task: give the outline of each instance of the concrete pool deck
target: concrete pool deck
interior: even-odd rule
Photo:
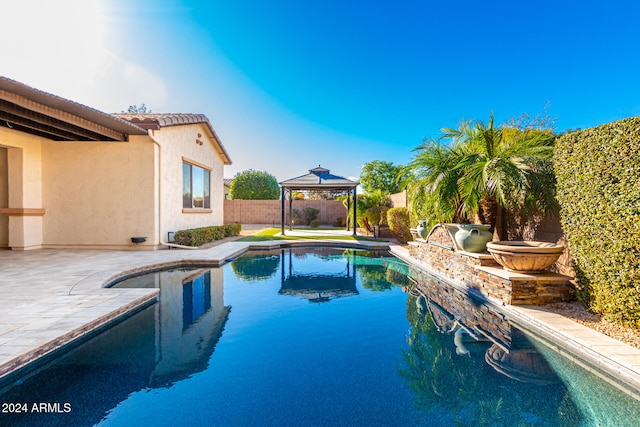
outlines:
[[[336,240],[304,240],[253,242],[233,241],[202,250],[126,251],[45,249],[21,252],[6,250],[0,251],[0,365],[0,387],[9,385],[23,373],[24,368],[45,363],[70,346],[155,301],[157,297],[157,289],[132,289],[104,288],[103,286],[121,277],[152,269],[168,268],[183,265],[216,266],[252,248],[272,249],[284,245],[337,244]],[[517,323],[531,326],[545,335],[546,339],[559,344],[563,343],[576,355],[640,390],[640,350],[615,340],[568,319],[538,307],[520,306],[501,307]],[[351,242],[362,247],[389,247],[387,242]],[[391,244],[394,254],[402,255],[405,248]]]

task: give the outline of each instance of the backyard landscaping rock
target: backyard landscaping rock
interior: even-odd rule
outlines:
[[[548,310],[566,317],[606,335],[612,338],[616,339],[634,347],[640,349],[640,331],[620,325],[611,323],[601,318],[598,315],[588,312],[584,304],[580,302],[574,301],[575,302],[549,304],[544,306]]]

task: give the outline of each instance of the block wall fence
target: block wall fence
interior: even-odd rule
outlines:
[[[270,224],[278,227],[281,223],[281,200],[224,200],[224,223],[259,224]],[[321,225],[328,226],[332,226],[337,218],[346,218],[347,214],[346,209],[341,201],[327,200],[293,200],[292,208],[301,211],[308,207],[319,210],[319,218]],[[288,224],[289,218],[289,202],[287,199],[285,206],[286,223]]]

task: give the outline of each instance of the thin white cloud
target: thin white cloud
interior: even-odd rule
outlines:
[[[152,108],[166,103],[168,96],[167,84],[157,74],[142,66],[125,60],[110,53],[109,58],[102,71],[99,78],[94,83],[94,102],[107,112],[119,112],[126,109],[129,105],[137,105],[143,103]]]
[[[133,104],[161,105],[167,98],[166,85],[158,75],[140,64],[136,64],[119,57],[106,48],[106,41],[110,32],[101,2],[81,0],[22,0],[18,2],[6,2],[3,6],[3,16],[0,28],[0,74],[63,97],[109,112],[118,112]]]

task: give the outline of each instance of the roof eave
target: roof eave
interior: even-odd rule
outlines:
[[[129,135],[146,135],[147,131],[125,120],[70,100],[34,88],[25,84],[0,75],[0,98],[10,103],[23,111],[29,111],[42,117],[50,117],[60,123],[68,123],[72,125],[104,136],[105,141],[109,139],[126,141]]]

